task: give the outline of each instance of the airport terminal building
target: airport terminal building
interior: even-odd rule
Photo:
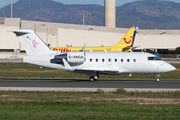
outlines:
[[[129,29],[130,28],[120,28],[108,27],[98,26],[80,25],[70,24],[58,23],[44,22],[34,21],[22,20],[19,18],[4,18],[6,19],[1,19],[0,24],[0,34],[1,38],[0,43],[0,59],[12,59],[21,58],[26,55],[23,48],[20,43],[16,36],[12,31],[16,30],[25,29],[29,29],[35,31],[38,36],[50,47],[73,47],[82,46],[86,43],[86,46],[109,46],[118,43],[123,37]],[[180,30],[148,30],[136,29],[137,31],[136,38],[135,36],[134,46],[139,46],[137,49],[141,51],[151,50],[157,52],[162,52],[162,50],[174,50],[178,47],[180,47]]]

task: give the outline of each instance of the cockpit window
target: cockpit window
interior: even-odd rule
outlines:
[[[158,57],[148,57],[148,60],[162,60]]]

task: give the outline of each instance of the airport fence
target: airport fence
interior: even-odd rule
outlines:
[[[180,54],[159,54],[159,57],[162,58],[180,58]]]

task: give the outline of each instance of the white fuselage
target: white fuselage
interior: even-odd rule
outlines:
[[[55,63],[53,62],[54,56],[59,54],[44,55],[32,56],[28,56],[24,58],[24,62],[25,62],[41,66],[55,69],[63,71],[68,71],[73,72],[77,70],[90,71],[96,71],[100,73],[115,74],[124,74],[128,73],[132,74],[137,73],[137,74],[154,73],[162,73],[169,72],[175,70],[173,66],[166,62],[162,60],[152,59],[154,58],[158,58],[154,55],[149,53],[137,52],[108,52],[110,53],[104,52],[85,52],[85,61],[81,64],[73,64],[69,63],[71,67],[71,69],[66,69],[65,65],[60,63],[61,64]]]

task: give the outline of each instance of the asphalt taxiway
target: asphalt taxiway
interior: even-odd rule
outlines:
[[[156,82],[156,80],[124,80],[104,79],[98,79],[97,81],[91,82],[87,79],[28,79],[10,78],[0,78],[0,90],[19,90],[36,91],[40,91],[38,90],[45,91],[95,91],[98,89],[102,89],[108,91],[112,91],[118,88],[124,88],[127,90],[139,90],[164,91],[169,90],[173,91],[180,90],[180,80],[160,80],[160,82]]]

